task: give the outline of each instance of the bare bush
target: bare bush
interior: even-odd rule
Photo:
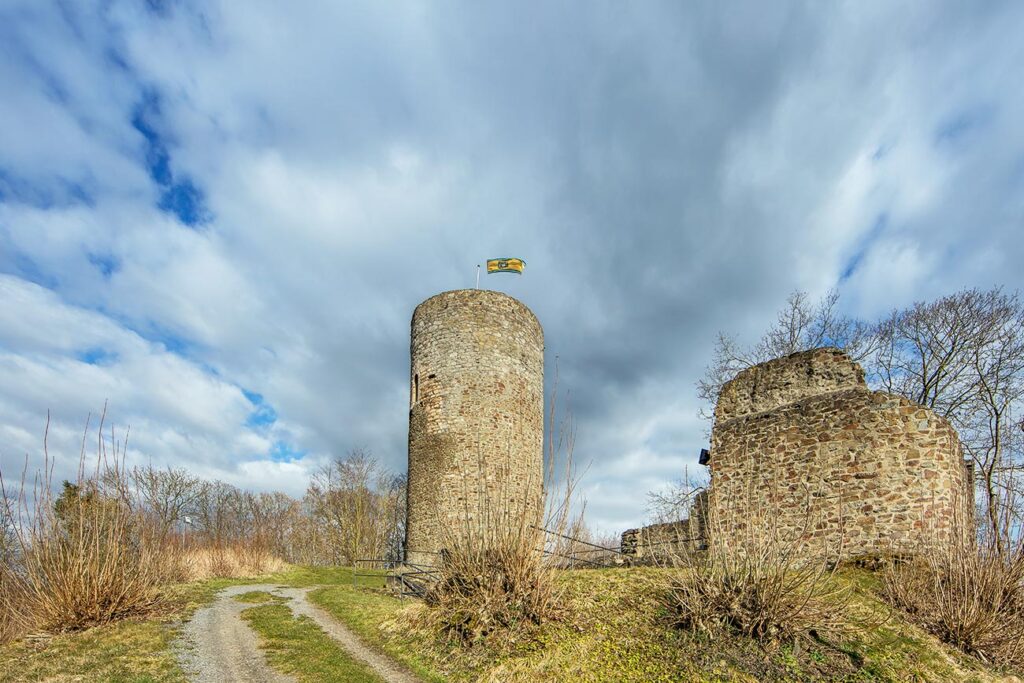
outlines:
[[[580,524],[572,511],[576,479],[572,461],[575,434],[571,419],[567,418],[560,425],[557,436],[549,433],[544,492],[539,501],[511,494],[510,463],[487,470],[482,453],[477,461],[478,472],[487,476],[463,476],[462,480],[478,487],[474,495],[464,495],[462,500],[476,500],[476,506],[466,509],[455,526],[444,529],[443,546],[438,579],[427,594],[428,617],[435,627],[467,646],[496,639],[512,630],[520,637],[527,636],[533,627],[560,617],[563,611],[558,573],[566,557],[570,557],[572,538],[567,532]],[[555,465],[560,459],[565,466],[560,485],[556,485]],[[554,424],[555,402],[551,400],[549,424]],[[533,490],[530,482],[526,482],[526,491]]]
[[[552,573],[554,569],[545,559],[542,549],[546,538],[543,531],[527,523],[517,523],[509,526],[478,530],[449,538],[442,562],[439,579],[427,596],[435,621],[446,633],[469,645],[486,640],[493,635],[516,629],[527,629],[555,616],[558,611],[558,592]]]
[[[29,625],[25,609],[26,605],[22,582],[18,580],[17,570],[23,562],[16,532],[15,523],[10,514],[16,507],[15,501],[7,501],[6,496],[0,511],[0,564],[0,643],[13,639]]]
[[[741,501],[729,501],[729,506],[717,504],[714,486],[708,490],[709,508],[718,512],[702,522],[710,541],[705,552],[674,551],[665,563],[675,571],[669,573],[666,597],[675,625],[707,634],[736,633],[765,642],[789,641],[814,628],[837,627],[848,594],[832,579],[842,549],[830,547],[823,537],[814,536],[819,512],[812,503],[818,492],[809,488],[805,491],[803,523],[796,529],[782,526],[778,511],[781,492],[771,489],[776,477],[767,477],[769,491],[753,484]],[[678,491],[692,493],[699,489],[693,483],[678,486]]]
[[[137,512],[138,502],[128,486],[123,466],[125,443],[117,441],[112,429],[105,437],[101,417],[94,466],[87,472],[85,438],[80,456],[79,475],[74,483],[66,482],[59,496],[54,496],[51,485],[52,463],[44,440],[44,469],[29,485],[24,475],[13,495],[1,478],[4,496],[4,524],[12,530],[14,553],[3,553],[2,563],[4,616],[18,624],[8,629],[7,637],[32,629],[75,630],[150,611],[158,603],[157,587],[163,582],[161,555],[152,529]]]
[[[999,535],[993,535],[986,524],[977,538],[973,532],[972,520],[956,518],[956,528],[961,532],[953,534],[953,542],[937,543],[928,535],[916,547],[893,553],[908,559],[888,565],[884,574],[884,596],[894,605],[902,609],[916,622],[940,639],[983,661],[1024,670],[1024,541],[1020,526],[1008,512],[1015,506],[1008,504],[1000,508],[1006,512],[998,521]]]
[[[53,466],[44,435],[43,462],[38,473],[30,477],[29,460],[19,482],[0,483],[0,641],[34,629],[61,630],[82,628],[146,611],[156,604],[162,584],[219,577],[249,577],[284,568],[284,559],[311,564],[349,564],[362,557],[399,558],[404,525],[405,478],[391,475],[366,453],[357,452],[322,469],[302,501],[278,492],[253,493],[219,481],[204,481],[179,468],[125,467],[126,444],[103,432],[104,410],[94,460],[86,455],[89,426],[83,439],[77,478],[55,492],[52,479]]]

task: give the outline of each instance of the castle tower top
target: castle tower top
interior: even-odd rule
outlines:
[[[749,368],[739,373],[735,378],[723,385],[715,411],[715,422],[720,424],[738,417],[766,411],[813,396],[852,389],[867,389],[864,373],[861,367],[844,352],[836,348],[826,347],[796,353]]]

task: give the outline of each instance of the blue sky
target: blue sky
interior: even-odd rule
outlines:
[[[517,296],[536,312],[546,330],[549,377],[555,360],[579,428],[576,460],[589,467],[583,483],[592,524],[615,532],[644,520],[644,493],[694,468],[705,439],[694,388],[719,329],[754,339],[794,288],[817,295],[838,286],[846,312],[869,316],[968,286],[1021,288],[1024,226],[1024,7],[1018,3],[511,3],[498,7],[476,3],[52,2],[28,0],[0,6],[0,466],[6,474],[38,454],[47,409],[53,413],[49,445],[63,471],[70,473],[85,416],[109,400],[111,420],[131,429],[131,459],[184,467],[243,486],[302,493],[311,471],[334,454],[365,447],[397,472],[405,468],[409,318],[416,304],[436,292],[473,285],[476,264],[491,256],[518,255],[530,264],[523,277],[489,276],[482,283]]]

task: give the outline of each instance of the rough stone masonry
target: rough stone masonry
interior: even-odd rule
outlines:
[[[503,293],[484,290],[459,290],[441,293],[424,301],[414,311],[411,328],[411,351],[406,562],[419,565],[437,565],[440,551],[450,542],[469,533],[497,532],[514,525],[539,522],[543,504],[543,405],[544,333],[535,315],[522,303]]]
[[[862,368],[839,349],[820,348],[773,360],[745,370],[723,386],[716,409],[709,463],[711,478],[708,507],[710,543],[737,544],[754,534],[778,534],[781,539],[822,543],[832,556],[844,558],[883,554],[922,541],[946,542],[957,526],[956,521],[969,519],[971,483],[957,434],[945,419],[905,398],[867,389]]]
[[[973,515],[973,476],[963,458],[958,436],[946,420],[905,398],[868,389],[862,368],[839,349],[819,348],[766,362],[743,371],[723,386],[716,407],[710,454],[702,461],[710,467],[710,485],[687,520],[626,531],[622,538],[622,551],[639,563],[657,563],[706,544],[734,547],[773,536],[784,544],[817,545],[835,559],[877,556],[904,550],[919,542],[946,543]],[[686,543],[679,543],[680,528],[690,533]]]

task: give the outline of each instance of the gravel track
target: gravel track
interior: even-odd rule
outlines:
[[[179,647],[179,655],[183,668],[193,683],[222,683],[230,681],[261,683],[288,683],[296,679],[277,672],[270,667],[258,647],[258,637],[240,617],[241,611],[252,606],[232,599],[234,595],[255,590],[272,590],[275,586],[233,586],[222,591],[212,605],[199,609],[185,626],[182,633],[183,647]]]
[[[325,611],[307,600],[308,588],[291,588],[266,584],[230,586],[220,592],[212,605],[199,609],[184,627],[178,649],[181,664],[192,683],[222,683],[228,681],[260,683],[287,683],[296,680],[270,668],[258,646],[258,637],[239,615],[243,610],[254,605],[233,600],[234,596],[253,591],[263,591],[288,599],[285,603],[294,614],[309,617],[354,658],[366,664],[387,683],[420,683],[420,679],[389,659],[364,645],[355,634]]]

